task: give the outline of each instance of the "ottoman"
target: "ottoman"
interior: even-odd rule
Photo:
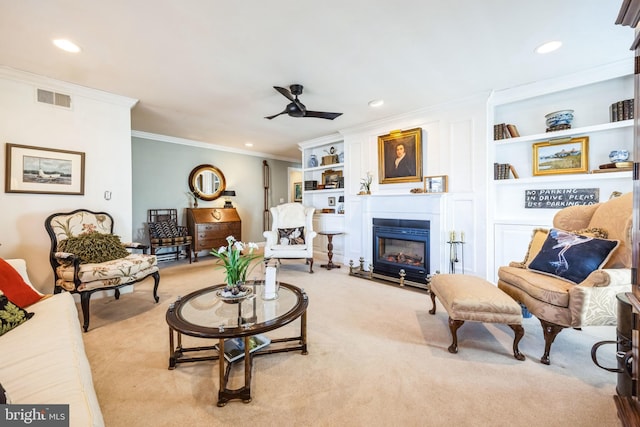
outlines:
[[[458,349],[457,342],[457,330],[467,321],[507,324],[514,332],[513,353],[516,360],[525,360],[525,356],[518,350],[518,345],[524,334],[524,330],[522,326],[522,310],[519,304],[496,286],[479,277],[461,274],[437,274],[432,277],[430,283],[430,294],[433,306],[429,313],[434,315],[436,311],[436,296],[446,310],[449,316],[449,325],[453,341],[448,350],[452,353],[457,353]]]

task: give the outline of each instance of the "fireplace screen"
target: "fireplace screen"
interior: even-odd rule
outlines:
[[[399,278],[400,270],[405,270],[406,279],[423,283],[429,273],[429,221],[373,218],[373,256],[374,272],[394,278]]]

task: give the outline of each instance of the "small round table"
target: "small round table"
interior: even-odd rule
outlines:
[[[328,242],[327,246],[328,252],[328,260],[327,264],[320,265],[322,268],[326,268],[328,270],[335,268],[340,268],[341,266],[332,262],[333,254],[333,237],[337,235],[341,235],[345,233],[341,231],[319,231],[318,234],[327,236]]]

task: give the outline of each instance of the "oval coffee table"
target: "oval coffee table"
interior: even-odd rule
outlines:
[[[222,300],[215,293],[224,288],[224,284],[217,285],[198,290],[178,299],[170,305],[166,315],[166,320],[169,327],[170,354],[169,361],[169,369],[175,369],[177,364],[207,360],[219,360],[219,379],[218,406],[224,406],[229,400],[239,399],[248,404],[251,400],[251,382],[253,358],[260,355],[300,350],[303,355],[307,355],[306,328],[306,310],[308,306],[308,297],[304,290],[292,285],[280,282],[277,300],[263,300],[264,282],[248,283],[253,290],[253,295],[239,302],[230,303]],[[274,330],[290,323],[300,317],[300,336],[272,339],[269,346],[254,351],[250,350],[250,340],[252,336]],[[244,356],[230,363],[222,356],[225,352],[225,340],[242,338]],[[244,359],[244,386],[233,390],[227,388],[231,369],[235,364]],[[194,337],[219,340],[216,345],[186,348],[182,346],[182,334]],[[203,356],[187,356],[186,353],[205,352]]]

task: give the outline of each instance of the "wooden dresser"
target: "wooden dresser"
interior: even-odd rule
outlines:
[[[187,208],[187,225],[190,235],[193,236],[193,249],[195,256],[195,263],[198,259],[198,251],[216,249],[227,244],[226,238],[229,236],[234,236],[236,240],[241,241],[241,220],[235,208]]]

